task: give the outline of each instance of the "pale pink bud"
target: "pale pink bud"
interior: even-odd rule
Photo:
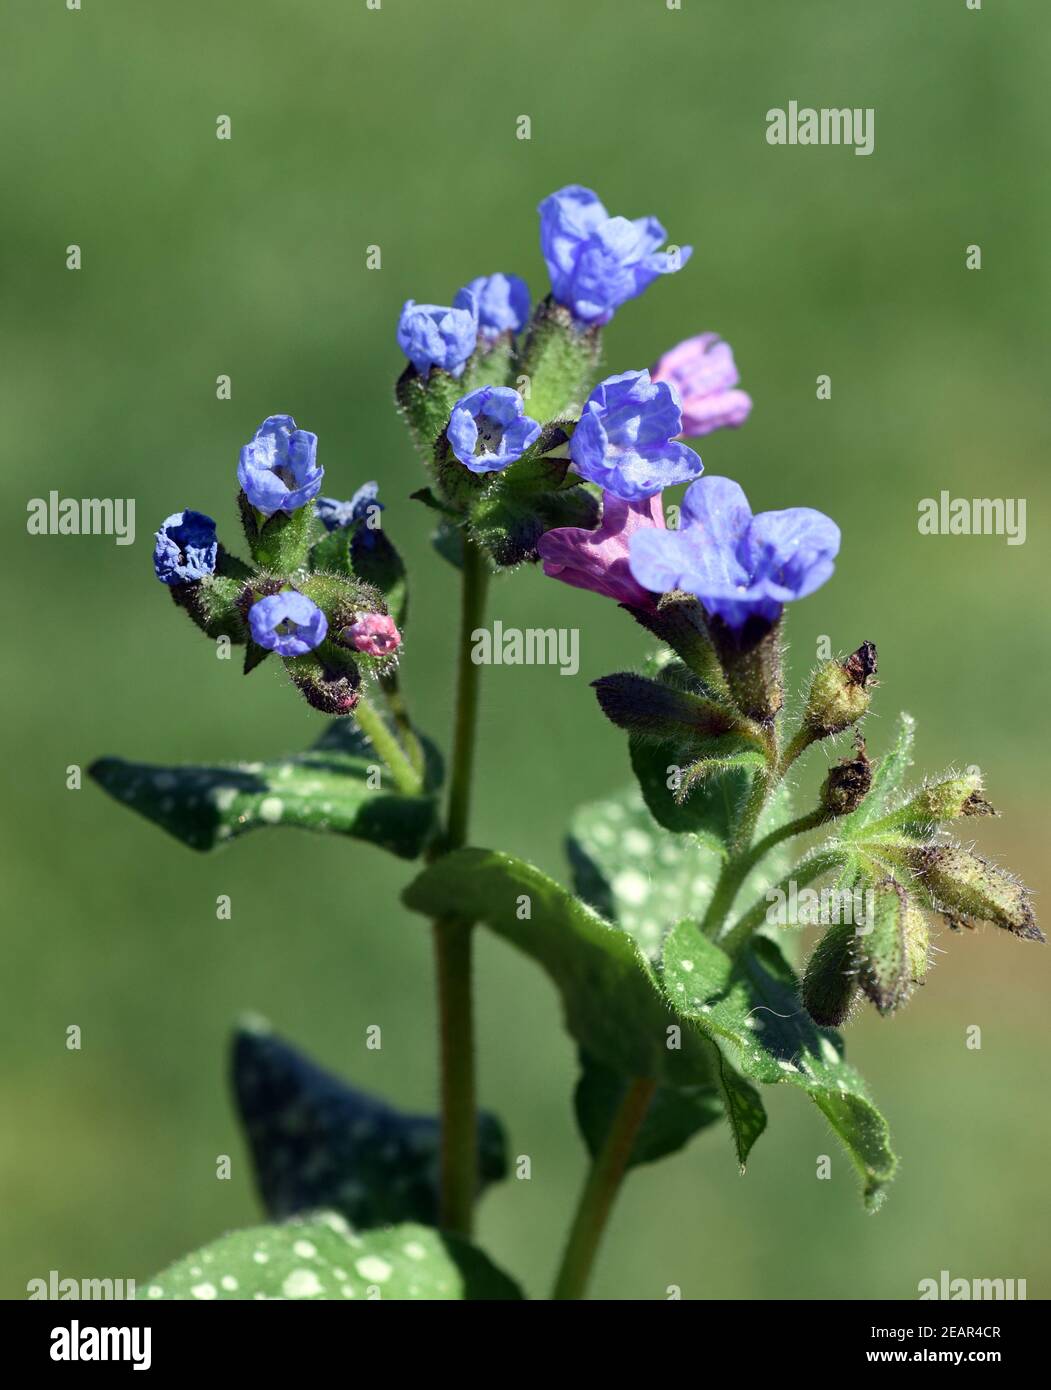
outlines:
[[[663,355],[651,372],[651,380],[666,382],[675,388],[681,400],[683,416],[682,433],[688,437],[699,437],[724,427],[738,427],[747,419],[752,407],[751,397],[737,388],[740,379],[730,346],[715,333],[705,333],[683,341]]]
[[[390,655],[400,646],[401,636],[392,618],[387,615],[375,613],[360,613],[356,615],[354,623],[343,629],[342,638],[358,651],[368,655],[378,657]]]

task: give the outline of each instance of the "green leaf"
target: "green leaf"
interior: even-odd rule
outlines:
[[[707,908],[721,864],[720,857],[707,844],[669,833],[653,821],[637,787],[629,787],[615,797],[581,806],[572,819],[567,845],[576,893],[594,908],[629,934],[654,965],[661,960],[664,935],[676,922],[688,917],[699,921]]]
[[[718,1080],[725,1113],[731,1130],[741,1172],[744,1172],[751,1149],[767,1126],[767,1116],[760,1094],[734,1068],[722,1052],[718,1052]]]
[[[877,763],[870,790],[857,809],[836,823],[837,835],[843,839],[858,838],[863,829],[882,812],[886,810],[905,781],[912,763],[911,755],[915,729],[915,719],[903,711],[899,717],[897,736],[892,746]]]
[[[628,1168],[656,1161],[683,1148],[694,1135],[722,1118],[723,1106],[719,1091],[708,1084],[677,1088],[662,1086],[657,1088],[638,1133],[628,1163]],[[574,1093],[574,1105],[577,1123],[593,1158],[602,1145],[628,1084],[627,1079],[582,1053],[580,1058],[582,1070]]]
[[[797,980],[775,942],[755,936],[750,947],[735,962],[689,923],[679,924],[667,937],[664,960],[664,988],[677,1008],[713,1039],[737,1071],[763,1084],[788,1083],[804,1090],[824,1114],[862,1176],[866,1205],[876,1207],[896,1166],[885,1121],[870,1099],[861,1078],[843,1059],[843,1042],[835,1032],[817,1028],[800,1006]]]
[[[389,776],[381,789],[369,787],[370,772],[380,761],[352,718],[335,719],[314,746],[305,753],[264,762],[203,766],[163,766],[103,757],[92,764],[88,773],[105,791],[195,850],[210,850],[260,827],[288,826],[345,835],[372,842],[406,859],[418,856],[436,826],[437,809],[434,775],[438,755],[430,749],[431,774],[425,795],[407,797],[390,790]]]
[[[657,742],[639,737],[631,737],[628,744],[632,768],[650,813],[662,827],[677,834],[692,833],[718,853],[724,854],[737,816],[747,794],[750,778],[745,770],[733,769],[695,786],[691,795],[681,803],[675,795],[680,779],[687,773],[691,760],[684,755],[680,744],[670,741]],[[721,740],[711,739],[712,748]]]
[[[261,1299],[321,1300],[372,1299],[449,1301],[520,1299],[521,1291],[480,1250],[463,1240],[411,1222],[357,1235],[337,1212],[324,1212],[278,1225],[266,1225],[234,1232],[174,1263],[137,1291],[139,1300],[238,1300]]]
[[[646,957],[655,965],[662,959],[664,937],[674,924],[685,918],[700,919],[705,912],[721,865],[720,857],[705,843],[665,831],[652,820],[636,787],[630,787],[614,798],[584,805],[575,813],[567,843],[575,890],[589,904],[630,934]],[[715,1087],[659,1088],[645,1122],[678,1134],[678,1142],[664,1151],[683,1146],[694,1132],[710,1122],[712,1107],[726,1111],[742,1168],[751,1148],[765,1126],[766,1117],[759,1095],[719,1056]]]
[[[680,744],[635,737],[628,739],[631,763],[647,805],[655,820],[665,828],[678,834],[692,833],[723,855],[747,796],[753,771],[763,766],[762,756],[752,743],[735,735],[724,735],[707,741],[696,740],[691,754],[685,754]],[[676,796],[676,788],[695,760],[706,752],[713,758],[724,759],[719,770],[701,780],[693,780],[687,796],[681,803]]]
[[[405,1114],[335,1078],[258,1023],[235,1033],[232,1052],[232,1078],[237,1107],[251,1147],[258,1188],[267,1213],[276,1220],[325,1207],[338,1211],[357,1229],[406,1221],[437,1225],[440,1124],[436,1117]],[[506,1176],[506,1146],[501,1126],[494,1116],[482,1113],[478,1120],[480,1189]]]
[[[407,888],[403,898],[409,907],[432,917],[449,916],[485,923],[497,934],[537,962],[545,970],[561,994],[569,1032],[585,1050],[606,1067],[625,1076],[646,1077],[681,1085],[713,1084],[711,1049],[697,1033],[684,1030],[681,1049],[669,1048],[667,1029],[678,1021],[659,991],[651,965],[632,939],[533,866],[505,854],[481,849],[464,849],[445,856],[423,871]]]

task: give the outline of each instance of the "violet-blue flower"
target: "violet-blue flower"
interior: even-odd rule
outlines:
[[[348,502],[319,496],[315,503],[315,512],[328,531],[347,528],[361,521],[368,521],[372,514],[371,509],[384,510],[384,504],[378,502],[378,482],[370,481],[359,487]]]
[[[242,448],[238,469],[238,481],[250,503],[267,518],[279,511],[291,513],[317,497],[325,470],[316,463],[317,438],[315,434],[297,428],[291,416],[277,415],[264,420],[250,443]]]
[[[489,339],[505,332],[518,333],[529,318],[531,302],[528,286],[519,276],[496,273],[475,278],[464,289],[477,296],[479,332]]]
[[[682,269],[692,253],[692,247],[681,247],[675,255],[657,250],[667,240],[665,229],[656,218],[629,219],[610,216],[594,191],[572,184],[545,198],[539,206],[541,250],[548,267],[554,299],[568,307],[576,318],[586,324],[605,324],[622,304],[642,293],[656,277]]]
[[[283,657],[301,656],[317,647],[325,638],[328,626],[325,614],[307,596],[295,591],[287,591],[264,597],[256,601],[249,610],[248,619],[253,641],[259,646],[276,652]]]
[[[185,510],[168,517],[157,531],[153,558],[156,577],[169,586],[198,581],[213,573],[216,565],[218,548],[215,523],[210,517],[192,510]]]
[[[697,477],[704,467],[698,454],[673,438],[681,431],[681,411],[677,394],[667,382],[652,383],[648,371],[631,371],[607,378],[590,394],[570,442],[570,453],[576,473],[626,501],[638,501],[665,488]]]
[[[752,616],[770,622],[778,620],[785,602],[810,595],[831,576],[840,544],[840,530],[832,520],[815,509],[800,507],[753,514],[743,490],[735,481],[720,477],[704,477],[693,484],[684,495],[679,530],[640,529],[630,539],[629,565],[635,580],[656,594],[680,589],[695,595],[707,610],[737,630]]]
[[[426,376],[433,367],[441,368],[455,377],[460,376],[476,345],[479,319],[477,298],[469,287],[457,293],[452,307],[416,304],[412,299],[405,302],[397,329],[397,343],[421,376]]]
[[[509,387],[485,386],[466,395],[453,408],[447,428],[447,435],[454,454],[471,472],[478,474],[499,471],[515,461],[535,442],[542,430],[539,423],[524,414],[524,401],[517,391]]]

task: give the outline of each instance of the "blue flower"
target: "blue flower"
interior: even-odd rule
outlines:
[[[291,513],[315,498],[320,489],[324,471],[316,462],[317,435],[297,429],[293,417],[280,415],[267,418],[256,432],[252,441],[241,449],[238,471],[238,480],[250,503],[267,517],[279,511]]]
[[[157,532],[153,559],[156,576],[165,584],[174,585],[197,581],[213,573],[216,565],[218,548],[215,523],[210,517],[192,510],[185,510],[167,517]]]
[[[524,414],[524,401],[517,391],[507,387],[485,386],[466,395],[454,406],[447,429],[448,440],[457,459],[474,473],[487,473],[501,470],[519,458],[534,443],[541,433],[541,425]]]
[[[541,250],[548,267],[554,299],[569,308],[577,319],[586,324],[605,324],[622,304],[642,293],[657,276],[682,269],[692,253],[692,247],[682,247],[676,256],[656,250],[666,241],[666,232],[658,220],[651,217],[633,220],[610,216],[594,191],[572,184],[545,198],[539,206]]]
[[[252,638],[258,646],[275,651],[282,657],[294,657],[303,655],[317,647],[325,638],[328,626],[325,614],[308,597],[295,591],[287,591],[261,598],[252,605],[248,617]]]
[[[478,302],[470,288],[458,292],[452,307],[416,304],[412,299],[405,302],[397,329],[397,343],[421,376],[426,376],[432,367],[441,368],[455,377],[460,376],[475,347],[479,324]]]
[[[529,317],[531,301],[528,285],[519,277],[498,272],[491,275],[478,277],[470,282],[464,289],[477,297],[479,332],[490,338],[505,332],[516,333],[522,329]]]
[[[350,527],[361,521],[368,521],[373,507],[382,511],[385,505],[378,502],[378,483],[373,480],[362,485],[353,495],[350,501],[340,501],[332,498],[318,497],[315,503],[315,513],[329,532]]]
[[[696,596],[708,611],[738,630],[752,616],[771,622],[778,620],[785,602],[810,595],[831,576],[840,544],[840,530],[832,520],[814,509],[799,507],[753,515],[743,490],[737,483],[722,477],[704,477],[692,485],[684,496],[679,530],[641,529],[631,537],[629,565],[636,581],[657,594],[680,588]]]
[[[681,410],[676,392],[666,382],[652,383],[647,370],[611,376],[592,391],[570,442],[570,456],[579,475],[628,502],[650,497],[664,488],[697,477],[704,467],[698,454],[673,438],[681,429]]]

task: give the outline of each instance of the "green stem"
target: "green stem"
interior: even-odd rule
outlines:
[[[441,1117],[440,1226],[467,1237],[471,1235],[474,1203],[477,1191],[477,1124],[475,1114],[475,1087],[472,988],[472,924],[450,919],[439,919],[433,925],[438,1001],[441,1062]]]
[[[489,572],[485,554],[465,535],[463,554],[460,633],[458,659],[457,694],[447,825],[444,848],[448,850],[460,848],[466,843],[470,803],[478,706],[480,667],[472,661],[472,634],[484,618]]]
[[[715,940],[745,878],[762,858],[779,843],[786,839],[814,828],[828,820],[827,814],[821,809],[817,809],[773,830],[745,851],[729,859],[725,862],[701,925],[702,933]]]
[[[360,727],[390,771],[399,792],[411,796],[418,795],[422,788],[422,778],[407,757],[396,737],[390,730],[380,713],[366,699],[361,698],[353,711]]]
[[[425,761],[422,745],[412,725],[404,698],[402,694],[396,669],[380,677],[380,685],[383,691],[401,742],[415,771],[423,778],[425,770]]]
[[[770,893],[787,890],[793,881],[797,887],[802,887],[843,862],[844,851],[830,850],[803,860],[770,889]],[[747,912],[743,914],[719,942],[723,950],[732,957],[738,954],[758,927],[762,925],[771,906],[768,896],[754,904]]]
[[[466,1236],[471,1234],[473,1205],[477,1190],[477,1133],[471,985],[473,924],[454,919],[438,919],[433,928],[438,986],[442,1116],[440,1191],[440,1220],[443,1228]],[[434,853],[451,852],[467,843],[478,707],[480,667],[471,660],[472,634],[484,617],[489,572],[484,553],[465,535],[463,558],[456,708],[446,831]]]
[[[792,764],[815,740],[815,733],[804,723],[786,746],[777,768],[778,777],[781,778]]]
[[[637,1077],[629,1085],[612,1121],[601,1149],[594,1158],[580,1197],[552,1295],[555,1300],[582,1299],[611,1209],[625,1173],[630,1156],[656,1087],[656,1081]]]

